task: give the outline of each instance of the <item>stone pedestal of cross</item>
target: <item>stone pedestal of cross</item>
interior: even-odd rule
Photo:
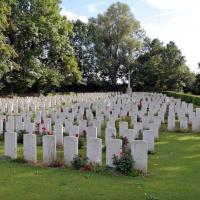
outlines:
[[[130,71],[129,69],[128,76],[128,86],[126,92],[128,94],[132,93],[132,88],[130,86]]]

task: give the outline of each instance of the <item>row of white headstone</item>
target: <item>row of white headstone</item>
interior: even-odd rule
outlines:
[[[151,148],[152,151],[154,151],[154,141],[149,141],[150,132],[146,132],[144,141],[142,140],[132,140],[130,144],[131,153],[134,161],[135,161],[135,169],[141,170],[145,174],[147,173],[148,159],[148,148]],[[56,136],[51,135],[43,136],[43,146],[42,150],[43,156],[43,162],[45,165],[49,165],[53,164],[56,160]],[[102,139],[98,138],[89,138],[87,141],[87,155],[89,162],[101,165],[102,163]],[[27,162],[36,163],[37,161],[37,153],[36,134],[24,134],[23,142],[23,146],[24,158]],[[70,166],[72,161],[78,154],[78,138],[73,136],[64,136],[64,161],[65,165]],[[106,147],[106,165],[113,167],[113,156],[121,156],[122,150],[122,139],[108,139]],[[5,145],[4,147],[5,151],[4,155],[16,159],[17,157],[17,133],[13,132],[5,132]]]
[[[120,136],[127,137],[132,154],[136,163],[136,167],[146,173],[147,171],[147,151],[154,152],[154,143],[155,139],[159,138],[159,131],[161,124],[165,122],[165,116],[168,112],[168,130],[175,130],[176,120],[179,120],[181,130],[188,130],[188,124],[192,122],[192,131],[198,131],[200,127],[200,109],[197,107],[195,112],[192,104],[188,104],[177,99],[165,97],[166,95],[151,93],[134,93],[130,94],[108,93],[98,93],[92,94],[80,94],[69,96],[64,96],[58,95],[50,97],[1,99],[0,100],[0,132],[7,131],[5,135],[14,134],[13,139],[16,148],[16,132],[20,130],[26,130],[29,134],[25,135],[28,139],[24,138],[24,155],[26,159],[26,140],[30,140],[36,136],[33,133],[37,128],[42,135],[43,130],[53,131],[54,136],[43,136],[43,160],[47,165],[46,156],[51,161],[49,155],[53,154],[54,161],[56,156],[56,145],[64,145],[64,157],[65,163],[69,165],[72,160],[78,153],[77,140],[77,136],[81,135],[86,131],[87,143],[87,155],[92,162],[97,162],[97,160],[102,160],[101,156],[102,152],[102,140],[100,139],[102,130],[101,127],[106,122],[105,138],[106,150],[106,164],[112,166],[112,158],[114,154],[118,155],[121,147],[121,140],[116,139],[116,121],[128,115],[131,119],[131,128],[128,127],[128,123],[123,121],[119,121],[119,132]],[[5,153],[12,146],[13,142],[9,142],[11,136],[5,136]],[[67,132],[70,137],[63,137],[63,132]],[[142,134],[142,140],[137,140],[140,132]],[[71,155],[70,159],[66,160],[67,152]],[[36,148],[35,142],[33,145],[27,145],[30,149],[33,146]],[[89,151],[94,148],[96,151]],[[71,147],[74,151],[70,152]],[[3,113],[7,112],[8,116]]]

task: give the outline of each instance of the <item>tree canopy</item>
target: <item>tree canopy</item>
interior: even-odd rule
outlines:
[[[116,88],[123,84],[127,78],[127,72],[131,71],[131,84],[135,91],[150,91],[181,90],[194,92],[198,93],[199,78],[199,74],[192,73],[186,64],[185,58],[175,43],[171,41],[165,45],[158,39],[150,39],[142,28],[139,21],[135,18],[128,5],[118,2],[111,5],[104,14],[100,14],[95,18],[90,18],[87,24],[79,20],[75,21],[69,21],[66,17],[61,15],[60,0],[0,0],[0,80],[1,78],[0,90],[8,92],[46,92],[54,90],[64,90],[75,85],[82,88],[80,84],[85,83],[85,87],[94,85],[98,85],[99,88],[112,87]]]

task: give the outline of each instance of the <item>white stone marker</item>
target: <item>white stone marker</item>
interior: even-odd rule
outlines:
[[[83,135],[84,131],[86,131],[87,124],[87,120],[81,120],[78,122],[79,126],[79,134],[82,135]]]
[[[102,164],[102,139],[96,138],[89,138],[87,141],[87,156],[89,160],[89,162],[95,163],[98,164]]]
[[[149,129],[153,131],[154,135],[154,138],[157,139],[159,138],[159,124],[155,122],[151,123],[149,123]]]
[[[29,124],[25,124],[25,129],[27,133],[32,134],[35,132],[35,125],[36,127],[35,123],[27,123]]]
[[[79,126],[76,126],[74,125],[70,127],[69,130],[69,136],[76,136],[74,137],[79,136]]]
[[[173,115],[169,115],[168,118],[168,129],[169,131],[173,131],[175,128],[175,116]]]
[[[56,137],[56,144],[59,145],[63,145],[63,125],[61,124],[56,124],[54,127],[54,134]]]
[[[25,134],[23,135],[23,139],[24,155],[24,159],[29,162],[36,163],[37,161],[37,151],[36,136],[35,134]]]
[[[142,140],[135,140],[131,142],[131,152],[133,159],[135,162],[135,168],[136,170],[140,170],[145,174],[147,174],[148,162],[148,146],[147,142],[146,142]]]
[[[14,132],[14,116],[8,116],[8,121],[6,121],[6,132]]]
[[[119,123],[119,132],[120,136],[124,136],[124,131],[128,129],[128,122],[122,121],[120,122]]]
[[[87,140],[90,138],[97,138],[97,127],[90,126],[89,128],[88,126],[86,130],[87,134],[86,133]]]
[[[101,121],[99,120],[93,120],[92,122],[92,126],[98,127],[97,128],[97,134],[100,138],[101,136]]]
[[[180,120],[180,129],[183,130],[187,130],[188,128],[188,118],[186,117],[181,117]]]
[[[0,134],[4,133],[3,132],[3,121],[4,120],[0,119]]]
[[[78,154],[78,138],[76,137],[71,136],[68,136],[64,137],[64,161],[65,165],[70,166],[71,166],[71,163],[73,160]]]
[[[5,133],[4,150],[5,151],[4,154],[6,156],[8,156],[12,158],[12,159],[16,159],[17,157],[17,133],[15,132],[7,132]]]
[[[46,135],[44,136],[43,137],[43,163],[47,165],[49,165],[53,163],[56,159],[56,137],[53,135]]]
[[[148,151],[153,153],[154,151],[154,134],[152,130],[144,130],[143,133],[143,139],[146,143],[147,141],[148,147]]]
[[[110,128],[115,128],[115,120],[109,120],[111,121],[107,121],[107,126],[105,127]]]
[[[114,155],[116,156],[120,156],[120,154],[122,151],[122,140],[118,139],[109,139],[108,141],[107,139],[106,148],[106,165],[111,166],[109,167],[114,167],[113,164],[113,159]]]
[[[197,117],[193,117],[192,122],[192,131],[194,132],[198,132],[198,131],[200,127],[200,122],[198,118]]]
[[[115,139],[116,137],[116,129],[114,128],[109,128],[111,127],[105,129],[105,143],[107,143],[107,140],[111,139]]]

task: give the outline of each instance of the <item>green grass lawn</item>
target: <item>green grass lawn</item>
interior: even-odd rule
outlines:
[[[160,139],[156,143],[156,153],[153,155],[149,155],[149,177],[125,177],[121,176],[105,175],[92,172],[82,172],[69,169],[60,169],[41,167],[31,166],[27,164],[23,164],[2,160],[0,162],[0,199],[3,200],[38,200],[47,200],[75,200],[79,199],[86,200],[100,200],[104,199],[113,200],[140,200],[145,199],[145,193],[149,194],[162,200],[198,200],[200,196],[200,192],[199,188],[200,182],[200,135],[188,133],[166,133],[162,132]],[[1,142],[0,147],[0,154],[3,155],[3,146]],[[19,146],[19,153],[22,149]]]

